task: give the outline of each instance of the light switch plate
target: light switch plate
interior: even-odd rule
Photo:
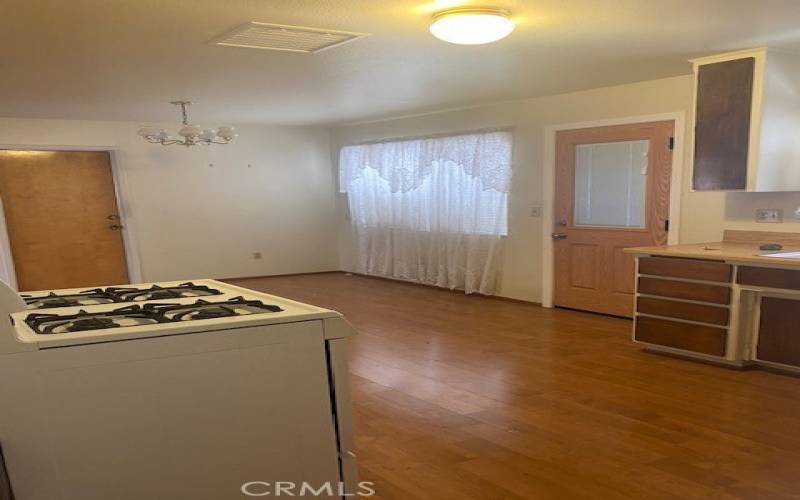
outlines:
[[[541,207],[539,206],[532,206],[530,212],[530,216],[533,217],[540,217],[541,215]]]
[[[757,209],[755,218],[756,222],[761,223],[781,223],[783,220],[783,211],[780,209]]]

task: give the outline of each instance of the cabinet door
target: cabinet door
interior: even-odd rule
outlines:
[[[755,58],[750,57],[699,66],[697,76],[697,96],[695,126],[695,142],[693,180],[693,189],[701,191],[726,190],[744,190],[747,186],[747,171]]]
[[[794,299],[771,297],[761,297],[757,352],[757,358],[761,360],[796,366],[800,366],[800,298]]]

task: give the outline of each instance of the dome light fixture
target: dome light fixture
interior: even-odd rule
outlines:
[[[500,9],[476,8],[461,8],[448,10],[437,13],[433,16],[433,22],[430,27],[431,33],[436,37],[447,42],[464,45],[474,45],[491,43],[506,37],[514,30],[515,26],[508,11]]]

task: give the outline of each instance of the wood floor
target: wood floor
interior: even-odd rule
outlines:
[[[759,371],[734,371],[644,352],[630,342],[630,321],[454,293],[426,287],[341,274],[326,274],[235,281],[241,285],[342,311],[361,334],[351,341],[350,354],[361,479],[375,482],[379,499],[651,499],[800,498],[800,379]]]

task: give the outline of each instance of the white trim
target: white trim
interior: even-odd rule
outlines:
[[[0,260],[4,269],[2,269],[2,276],[0,276],[13,290],[18,291],[18,286],[14,262],[11,252],[11,247],[6,224],[5,213],[2,199],[0,196]]]
[[[122,236],[126,257],[126,264],[130,283],[138,283],[144,281],[141,268],[141,263],[135,237],[134,222],[128,215],[128,206],[126,202],[130,197],[126,181],[118,160],[119,147],[115,146],[81,145],[0,144],[0,149],[43,151],[106,151],[109,155],[118,213],[120,219],[118,224],[123,225]]]
[[[672,160],[670,195],[668,244],[675,244],[679,243],[684,151],[685,112],[670,112],[664,113],[554,125],[545,127],[544,136],[544,158],[542,180],[543,187],[542,202],[542,307],[553,308],[554,266],[553,245],[551,235],[554,230],[555,168],[555,136],[557,131],[587,128],[671,120],[674,122],[674,146]]]

